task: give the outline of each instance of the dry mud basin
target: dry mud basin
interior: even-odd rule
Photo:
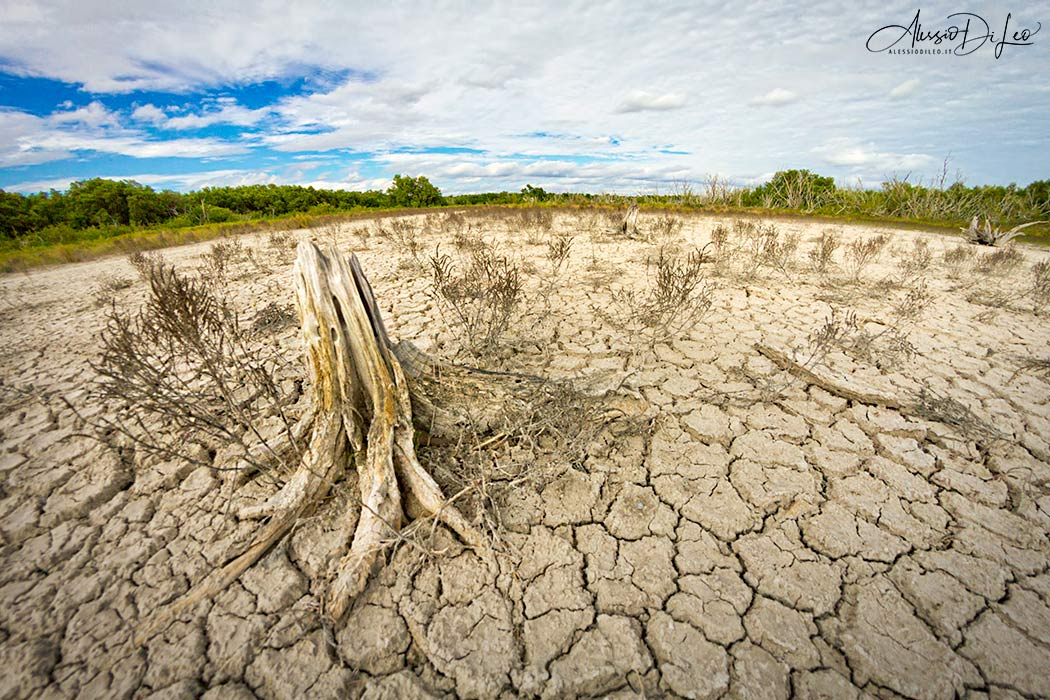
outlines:
[[[997,268],[942,259],[959,241],[949,236],[819,222],[777,222],[781,242],[798,233],[795,255],[751,256],[747,234],[729,232],[738,252],[703,266],[713,289],[709,314],[676,337],[650,348],[644,335],[614,324],[624,288],[646,295],[658,246],[671,240],[684,253],[710,240],[718,218],[689,218],[683,231],[665,236],[654,217],[642,216],[641,230],[668,241],[628,240],[604,233],[597,217],[560,213],[550,230],[523,231],[515,219],[473,221],[473,228],[525,266],[531,306],[514,317],[494,365],[560,379],[590,377],[598,386],[619,387],[607,400],[630,408],[633,430],[601,429],[579,458],[499,491],[486,512],[499,517],[497,572],[439,530],[440,552],[422,556],[412,545],[398,547],[339,626],[322,621],[320,572],[346,548],[336,521],[357,518],[347,485],[231,587],[137,647],[130,639],[137,624],[199,580],[257,526],[231,516],[221,476],[209,469],[129,451],[121,456],[90,438],[66,400],[88,418],[106,409],[85,400],[106,312],[92,295],[105,275],[135,281],[115,297],[127,309],[142,303],[147,290],[124,258],[77,264],[1,278],[0,372],[3,412],[0,425],[0,698],[408,698],[419,697],[1050,698],[1050,379],[1024,361],[1050,355],[1050,323],[1031,288],[1032,264],[1050,259],[1048,252],[1018,245],[1023,259]],[[429,295],[427,277],[394,238],[361,237],[358,223],[336,231],[296,233],[358,252],[394,335],[448,358],[456,352],[455,335]],[[262,235],[240,239],[264,265],[235,261],[228,290],[249,317],[271,301],[292,304],[291,265]],[[890,243],[853,281],[844,247],[823,274],[808,259],[819,235],[831,227],[845,243],[886,234]],[[551,278],[546,242],[557,231],[575,236],[569,261],[544,304],[536,294]],[[854,310],[857,324],[821,351],[813,337],[833,312],[839,321]],[[414,218],[422,250],[456,252],[450,234]],[[785,372],[755,347],[760,342],[810,367],[805,379]],[[208,244],[163,251],[182,270],[199,266]],[[277,333],[290,356],[299,354],[294,322]],[[925,267],[915,240],[925,241],[932,256]],[[496,446],[490,461],[514,459]],[[911,292],[911,314],[899,312]]]

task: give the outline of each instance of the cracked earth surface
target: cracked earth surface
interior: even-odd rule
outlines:
[[[231,586],[137,648],[129,643],[134,624],[199,581],[255,525],[235,522],[215,472],[176,461],[122,460],[89,438],[63,398],[88,416],[98,408],[82,404],[104,315],[90,294],[101,274],[134,275],[122,258],[1,277],[0,366],[4,411],[0,421],[0,698],[509,698],[514,697],[861,698],[1050,698],[1050,384],[1045,376],[1017,370],[1016,357],[1046,356],[1050,338],[1048,319],[1019,307],[999,308],[992,318],[934,264],[926,278],[935,301],[911,330],[915,356],[885,371],[835,353],[828,362],[857,385],[904,397],[922,383],[963,403],[1003,437],[989,440],[913,412],[852,401],[788,376],[752,347],[758,341],[787,349],[804,342],[846,288],[800,271],[789,277],[767,270],[750,280],[719,276],[711,316],[681,338],[633,356],[629,338],[604,324],[589,308],[608,302],[608,287],[585,284],[588,255],[614,266],[621,284],[645,285],[646,242],[580,238],[554,307],[560,333],[540,371],[554,377],[628,373],[623,390],[639,398],[646,430],[597,440],[585,460],[499,504],[506,531],[497,573],[448,538],[448,552],[422,561],[401,548],[374,578],[340,627],[322,625],[314,578],[348,543],[333,540],[338,518],[357,518],[339,495]],[[440,354],[448,339],[419,279],[407,279],[392,242],[374,239],[360,254],[394,334]],[[276,294],[291,303],[290,264],[233,284],[245,308],[257,309]],[[849,304],[867,319],[880,319],[900,292],[871,287],[895,268],[886,253]],[[894,246],[925,238],[936,253],[956,243],[945,236],[852,225],[840,228],[846,241],[888,232]],[[716,392],[753,392],[767,376],[785,379],[782,391],[763,400],[717,401]],[[544,248],[495,231],[510,253],[542,264]],[[777,224],[802,235],[803,252],[828,224],[794,221]],[[707,241],[716,219],[690,219],[684,241]],[[192,267],[206,245],[165,250],[167,260]],[[146,291],[141,281],[119,294],[122,303],[137,305]],[[973,277],[976,287],[1010,288],[1009,277]],[[1049,259],[1047,252],[1025,248],[1026,263]],[[294,327],[281,340],[296,354]]]

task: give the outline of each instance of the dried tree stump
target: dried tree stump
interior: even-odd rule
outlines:
[[[490,374],[441,364],[407,344],[392,347],[371,288],[354,254],[348,260],[331,247],[324,254],[315,244],[302,241],[299,245],[294,275],[296,296],[311,383],[308,416],[312,416],[312,433],[298,467],[279,492],[262,505],[241,511],[241,517],[270,517],[245,550],[211,574],[168,609],[156,616],[137,637],[141,640],[183,610],[209,598],[233,582],[290,531],[295,522],[319,502],[350,466],[357,470],[362,508],[349,548],[325,599],[327,613],[338,621],[354,598],[364,589],[375,559],[400,528],[405,511],[436,518],[487,559],[489,555],[485,539],[442,494],[436,482],[418,462],[414,445],[413,403],[424,408],[426,428],[455,425],[457,412],[442,410],[420,390],[438,386],[444,373],[454,372],[461,382]],[[488,395],[499,398],[499,386],[527,380],[521,376],[504,376],[488,383]],[[398,354],[408,358],[416,389],[413,396]]]
[[[639,211],[638,205],[634,204],[629,207],[625,215],[621,224],[621,233],[632,239],[638,235],[638,229],[637,222]]]

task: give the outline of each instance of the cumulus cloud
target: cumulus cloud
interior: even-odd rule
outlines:
[[[750,104],[758,106],[782,106],[793,102],[798,98],[797,94],[789,90],[778,87],[760,96],[756,97],[751,100]]]
[[[678,109],[684,106],[686,102],[686,95],[679,93],[654,93],[643,91],[634,91],[629,93],[620,105],[617,111],[623,113],[646,111],[665,111]]]
[[[69,109],[55,112],[47,119],[51,124],[60,125],[75,125],[94,128],[107,127],[120,127],[119,116],[107,108],[100,102],[93,101],[89,105],[75,109]]]
[[[146,104],[136,107],[131,114],[131,118],[137,121],[155,124],[160,124],[167,120],[168,116],[166,112],[160,108],[152,104]]]

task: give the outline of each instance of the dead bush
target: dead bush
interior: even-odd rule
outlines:
[[[933,254],[926,240],[917,238],[913,242],[911,249],[905,248],[897,251],[898,266],[904,278],[913,278],[925,274],[933,263]]]
[[[517,218],[516,225],[519,231],[524,232],[526,242],[530,245],[543,245],[553,228],[554,220],[554,214],[552,210],[532,207],[517,210]]]
[[[613,293],[613,303],[609,309],[595,308],[596,313],[609,322],[636,337],[645,338],[650,348],[680,335],[690,329],[710,311],[713,298],[713,289],[706,281],[703,266],[711,260],[705,249],[697,249],[685,256],[676,255],[661,247],[656,257],[647,259],[648,288],[643,294],[626,288]]]
[[[865,268],[877,261],[882,251],[890,240],[883,233],[871,238],[854,240],[845,247],[845,267],[851,281],[857,282]]]
[[[841,246],[841,242],[837,233],[833,230],[825,230],[816,241],[815,246],[809,250],[807,257],[811,266],[814,271],[821,275],[826,274],[830,266],[834,264],[834,253]]]
[[[413,221],[402,218],[395,218],[385,221],[376,221],[373,225],[373,231],[376,236],[392,243],[400,254],[408,256],[413,263],[422,266],[426,263],[421,259],[422,245],[419,234],[419,230]]]
[[[468,250],[459,263],[438,248],[428,261],[431,278],[430,293],[447,319],[463,350],[473,356],[479,357],[489,353],[499,345],[522,301],[523,289],[523,277],[519,266],[487,244]]]
[[[267,245],[271,252],[276,258],[279,264],[284,264],[289,263],[294,259],[296,246],[298,245],[298,236],[286,230],[277,230],[269,233],[267,240]]]
[[[99,276],[98,281],[92,293],[96,306],[109,306],[113,304],[118,293],[131,287],[134,282],[130,279],[118,275],[104,274]]]
[[[148,299],[140,310],[131,313],[112,306],[101,338],[102,354],[92,365],[99,378],[90,390],[93,401],[111,408],[93,423],[105,436],[120,436],[145,453],[184,459],[200,466],[212,467],[215,450],[240,452],[241,465],[261,470],[281,459],[281,443],[294,452],[299,451],[298,437],[293,434],[293,422],[287,412],[291,397],[281,390],[281,378],[290,368],[274,344],[258,339],[258,328],[253,330],[215,289],[210,278],[186,276],[162,261],[139,261],[148,287]]]
[[[680,217],[669,214],[660,214],[654,218],[650,226],[650,239],[660,244],[665,244],[677,238],[681,233],[684,227],[684,222]]]
[[[725,262],[730,256],[730,229],[720,222],[713,230],[711,236],[711,242],[713,245],[716,258],[719,262]]]
[[[127,256],[128,261],[136,271],[141,280],[147,281],[153,269],[157,266],[163,263],[163,258],[159,253],[155,253],[140,251],[136,251]]]
[[[1036,313],[1040,313],[1050,305],[1050,261],[1040,261],[1033,265],[1031,271],[1031,282],[1028,294],[1032,301],[1033,309]]]
[[[203,274],[216,283],[223,284],[227,281],[234,265],[241,261],[246,260],[245,248],[240,241],[225,239],[212,244],[207,252],[201,256],[203,264]]]
[[[762,229],[761,242],[760,263],[778,271],[787,276],[794,263],[794,259],[799,245],[799,235],[793,232],[781,237],[775,225],[770,224]]]
[[[975,270],[983,274],[996,275],[1004,275],[1014,271],[1024,263],[1024,255],[1012,247],[1006,247],[992,252],[977,256],[974,263]]]
[[[950,277],[957,278],[963,269],[971,264],[975,255],[975,250],[972,246],[965,244],[959,244],[954,247],[945,250],[942,255],[942,261]]]

